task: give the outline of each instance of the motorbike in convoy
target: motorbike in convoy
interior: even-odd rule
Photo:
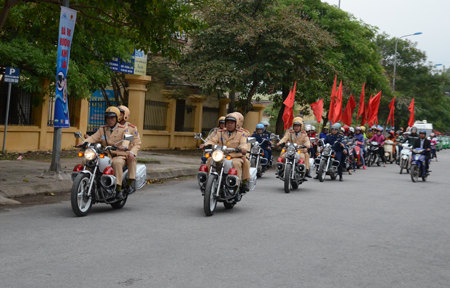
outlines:
[[[214,213],[218,202],[223,202],[225,208],[230,209],[234,208],[235,204],[242,200],[243,193],[240,193],[241,183],[240,179],[237,174],[237,170],[233,167],[232,158],[228,155],[231,153],[240,153],[241,144],[238,148],[229,148],[225,146],[215,145],[212,147],[210,145],[206,147],[205,151],[211,159],[211,167],[209,171],[207,165],[203,164],[200,167],[197,177],[204,199],[203,207],[206,216],[212,216]],[[252,191],[256,185],[257,173],[256,168],[250,168],[250,174],[251,176],[248,185],[249,190]],[[253,143],[257,140],[252,137],[248,137],[247,143]],[[201,137],[201,134],[195,134],[195,138],[204,141]]]
[[[358,169],[362,167],[363,165],[361,157],[361,148],[357,145],[361,145],[363,143],[359,142],[355,142],[357,143],[349,143],[347,144],[349,153],[348,154],[348,160],[351,165],[356,162],[356,166]],[[356,154],[356,158],[355,156],[354,154]]]
[[[261,178],[263,173],[268,169],[269,162],[266,158],[262,157],[264,156],[264,151],[261,147],[261,145],[265,142],[270,140],[266,139],[263,139],[263,140],[260,144],[257,140],[252,145],[250,152],[250,159],[251,167],[256,168],[257,170],[257,178]]]
[[[390,162],[392,165],[396,160],[393,154],[398,155],[394,150],[395,144],[392,140],[386,140],[384,146],[385,156],[386,162]]]
[[[426,151],[425,149],[417,148],[412,150],[412,157],[410,173],[412,182],[417,182],[419,177],[421,177],[423,181],[427,181],[428,174],[426,171],[426,162],[425,164],[426,159],[425,155]],[[428,161],[431,162],[431,160]]]
[[[98,203],[110,204],[112,208],[117,209],[123,208],[128,199],[128,194],[120,199],[116,197],[116,189],[117,183],[112,166],[112,161],[109,156],[111,151],[119,150],[116,145],[124,141],[132,141],[134,137],[130,134],[125,134],[124,139],[116,143],[112,146],[108,146],[104,148],[99,143],[93,144],[86,142],[83,143],[84,153],[78,153],[79,157],[84,157],[85,161],[85,165],[77,164],[74,168],[71,176],[73,183],[71,191],[71,208],[77,217],[85,216],[89,213],[93,204]],[[145,165],[137,164],[136,177],[132,184],[136,190],[141,189],[146,183],[147,170]],[[128,168],[124,167],[122,188],[126,191],[128,187]],[[74,137],[82,139],[81,132],[76,132]]]
[[[307,147],[293,143],[287,142],[283,149],[282,148],[282,153],[285,153],[285,160],[281,157],[277,158],[276,171],[276,178],[277,178],[284,182],[284,189],[285,193],[290,193],[291,189],[297,189],[303,182],[307,181],[306,176],[306,166],[303,159],[300,158],[301,150],[299,150]],[[278,135],[273,135],[273,139],[281,140]]]
[[[338,173],[338,168],[341,162],[335,159],[335,151],[332,149],[336,143],[340,143],[337,141],[335,141],[332,146],[330,143],[324,144],[322,138],[321,141],[322,150],[319,155],[315,160],[315,163],[318,170],[317,171],[319,182],[323,182],[328,174],[332,180],[336,180]]]
[[[400,156],[400,160],[399,164],[400,168],[400,174],[402,174],[403,170],[406,170],[408,174],[410,171],[412,153],[411,151],[412,147],[413,146],[408,143],[404,143],[402,144],[401,144],[403,149],[401,151]]]
[[[376,141],[367,141],[369,142],[368,144],[367,153],[366,162],[369,167],[375,164],[377,164],[379,167],[381,164],[382,160],[379,155],[379,149],[380,143]]]

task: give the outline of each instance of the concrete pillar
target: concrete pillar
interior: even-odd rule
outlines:
[[[227,104],[229,104],[231,100],[228,98],[221,98],[219,101],[220,104],[219,109],[219,117],[228,115],[227,114]]]
[[[125,77],[129,84],[129,86],[127,89],[129,93],[128,106],[130,113],[130,118],[129,122],[137,126],[139,135],[143,135],[145,106],[146,91],[147,91],[146,85],[151,82],[151,76],[146,76],[126,74]]]
[[[44,87],[43,92],[44,90],[44,94],[43,96],[44,102],[40,107],[35,110],[36,112],[36,123],[33,124],[40,126],[39,127],[40,132],[39,136],[39,140],[38,149],[43,150],[47,150],[51,148],[46,146],[47,140],[47,126],[49,107],[49,91],[50,81],[47,79],[45,79],[43,85]]]
[[[189,97],[195,107],[194,124],[194,132],[197,133],[201,133],[202,129],[203,109],[203,103],[206,99],[207,98],[199,95],[193,95]]]
[[[248,112],[245,116],[244,127],[246,129],[251,132],[255,131],[256,125],[262,121],[262,113],[266,106],[267,105],[261,104],[253,104],[253,111]]]
[[[258,112],[258,122],[259,124],[262,120],[263,111],[266,107],[266,105],[262,104],[253,104],[252,106],[254,111]]]
[[[169,139],[169,148],[175,148],[175,127],[176,107],[176,99],[172,99],[174,98],[168,100],[169,105],[168,107],[166,124],[167,122],[167,129],[170,134]]]

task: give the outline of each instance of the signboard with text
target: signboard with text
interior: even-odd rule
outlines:
[[[73,36],[77,13],[77,11],[62,6],[61,9],[58,46],[57,59],[56,91],[55,98],[54,123],[54,127],[70,128],[68,105],[67,80],[67,74],[69,66],[70,52],[71,45]]]
[[[9,83],[17,84],[19,83],[20,69],[10,67],[6,67],[5,71],[4,82]]]
[[[111,70],[128,74],[141,75],[146,75],[147,63],[147,55],[143,51],[134,49],[133,53],[131,55],[131,62],[124,62],[118,57],[114,57],[108,64]]]

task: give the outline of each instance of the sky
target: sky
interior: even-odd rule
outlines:
[[[358,19],[362,20],[366,23],[379,28],[379,33],[385,32],[392,37],[397,37],[422,31],[422,35],[407,37],[412,41],[418,43],[417,48],[426,52],[427,60],[435,64],[441,64],[450,68],[450,0],[341,0],[340,8],[352,14]],[[337,7],[340,0],[321,0]],[[442,69],[441,65],[438,69]]]

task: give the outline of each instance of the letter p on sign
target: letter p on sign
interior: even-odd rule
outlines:
[[[15,69],[14,68],[10,68],[10,73],[8,74],[13,75],[15,73]]]

